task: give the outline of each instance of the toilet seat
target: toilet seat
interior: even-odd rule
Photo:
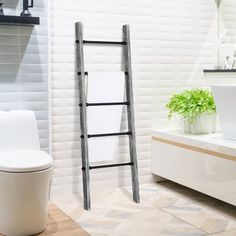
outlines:
[[[32,172],[41,171],[50,168],[53,164],[53,160],[51,156],[47,153],[43,151],[37,150],[19,150],[15,151],[8,151],[0,152],[0,171],[7,172],[17,173],[28,172]]]

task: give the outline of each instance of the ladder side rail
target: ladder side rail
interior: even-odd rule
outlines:
[[[130,157],[131,161],[133,164],[131,167],[132,182],[133,198],[134,202],[139,203],[140,201],[139,187],[138,170],[137,158],[136,143],[135,123],[134,112],[133,90],[132,76],[131,55],[130,36],[130,32],[129,25],[124,25],[123,28],[123,35],[124,39],[122,40],[126,43],[124,46],[124,61],[125,65],[126,87],[126,93],[127,99],[130,103],[131,104],[127,107],[128,125],[129,131],[133,132],[132,133],[129,137]]]
[[[80,110],[80,122],[81,132],[84,137],[81,140],[82,165],[83,185],[84,203],[84,207],[86,210],[90,210],[91,206],[90,195],[90,186],[89,165],[88,150],[87,129],[87,125],[86,96],[85,76],[84,65],[84,61],[83,40],[83,26],[81,22],[76,22],[75,26],[76,30],[76,39],[77,49],[76,47],[77,55],[77,61],[78,77],[79,95],[80,105],[81,103]]]

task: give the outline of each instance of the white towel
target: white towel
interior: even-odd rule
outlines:
[[[93,73],[89,72],[88,77],[87,102],[91,103],[106,102],[124,102],[124,89],[125,77],[123,72],[111,73]],[[93,106],[87,108],[87,114],[88,134],[113,133],[120,132],[121,123],[123,106],[101,106],[91,107]],[[88,139],[89,154],[89,158],[90,162],[96,162],[113,160],[115,156],[119,143],[119,137],[99,137],[97,138],[92,138]]]

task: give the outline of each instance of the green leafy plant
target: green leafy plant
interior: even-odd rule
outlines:
[[[169,111],[168,115],[170,119],[173,115],[175,113],[190,121],[191,122],[193,122],[197,116],[204,113],[211,114],[215,113],[216,111],[216,107],[212,93],[210,91],[203,89],[193,89],[189,90],[186,90],[180,93],[181,94],[176,94],[171,97],[169,102],[166,106],[166,107]]]

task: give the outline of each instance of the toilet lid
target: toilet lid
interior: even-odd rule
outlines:
[[[53,166],[53,160],[51,156],[45,152],[44,151],[36,150],[17,150],[19,151],[14,151],[0,152],[0,171],[11,172],[17,172],[15,173],[23,172],[29,172],[45,170]]]

